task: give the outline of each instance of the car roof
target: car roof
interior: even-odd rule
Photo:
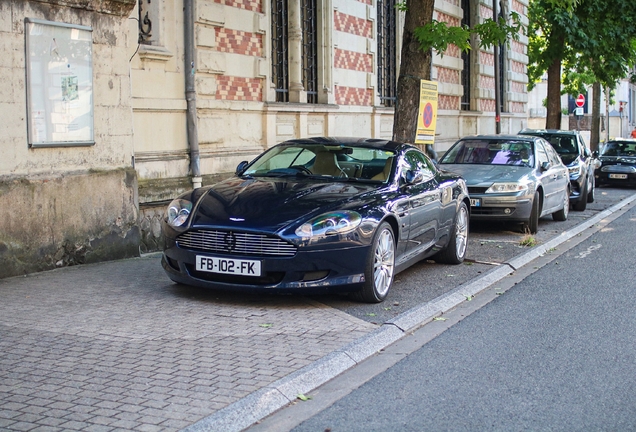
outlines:
[[[460,138],[463,140],[473,139],[482,140],[520,140],[533,141],[540,137],[533,136],[513,135],[474,135],[472,136],[467,136]]]
[[[580,132],[571,130],[549,129],[529,129],[527,128],[520,131],[519,134],[551,134],[574,135],[578,135],[579,133]]]
[[[309,138],[292,139],[280,143],[279,145],[313,144],[330,145],[343,145],[351,147],[369,147],[386,150],[395,150],[403,146],[417,148],[409,144],[391,140],[372,138],[348,137],[311,137]]]

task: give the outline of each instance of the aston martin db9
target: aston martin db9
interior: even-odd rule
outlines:
[[[425,258],[431,258],[441,263],[458,264],[464,260],[467,245],[470,203],[464,180],[458,175],[438,169],[421,150],[412,145],[379,139],[323,138],[288,140],[271,148],[250,162],[244,161],[238,165],[234,176],[214,185],[198,188],[183,194],[169,204],[162,224],[166,242],[161,265],[174,282],[215,289],[294,293],[349,292],[357,301],[380,302],[386,298],[396,273]]]

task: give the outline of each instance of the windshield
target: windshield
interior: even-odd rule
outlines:
[[[249,165],[242,175],[257,177],[308,177],[326,179],[347,179],[377,181],[388,181],[393,164],[394,152],[376,148],[356,147],[348,147],[344,145],[332,144],[327,145],[321,144],[301,143],[275,146]]]
[[[636,156],[636,142],[618,142],[610,141],[604,146],[601,156],[624,156],[631,157]]]
[[[534,167],[533,144],[527,141],[511,140],[466,139],[458,142],[444,155],[440,162],[443,164],[468,164],[491,165],[509,165],[530,167]]]
[[[536,134],[536,136],[540,136],[549,142],[552,146],[560,155],[575,154],[579,154],[576,137],[574,135],[556,134]]]

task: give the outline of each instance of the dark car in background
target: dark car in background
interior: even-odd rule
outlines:
[[[195,189],[176,198],[168,207],[163,223],[166,244],[162,260],[163,269],[174,282],[216,289],[295,293],[320,292],[351,292],[354,298],[368,302],[380,302],[386,298],[396,273],[421,260],[429,257],[443,263],[458,264],[464,260],[468,239],[470,202],[464,180],[456,174],[439,170],[421,150],[411,145],[387,140],[325,137],[289,140],[272,147],[252,161],[239,163],[235,176],[214,185]]]
[[[570,201],[573,209],[579,211],[583,211],[587,208],[587,203],[592,203],[595,198],[595,177],[594,173],[598,161],[592,154],[578,131],[547,129],[523,129],[519,134],[535,136],[541,137],[548,141],[560,156],[564,164],[568,167],[571,186],[571,190]]]
[[[609,141],[603,145],[599,156],[600,166],[595,172],[596,181],[599,186],[604,185],[621,185],[636,186],[636,140],[632,139],[617,139]]]
[[[522,222],[524,231],[528,231],[533,234],[537,232],[539,219],[545,215],[552,214],[553,220],[564,221],[568,218],[569,208],[570,185],[568,170],[556,152],[547,141],[539,137],[516,135],[482,135],[463,138],[455,143],[438,162],[440,167],[460,174],[465,180],[469,191],[471,206],[471,219],[515,221]]]

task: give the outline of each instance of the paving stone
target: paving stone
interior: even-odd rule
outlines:
[[[0,280],[0,335],[0,425],[0,429],[17,424],[26,431],[28,427],[56,427],[66,430],[179,430],[259,389],[373,330],[374,326],[303,297],[271,296],[235,296],[190,289],[172,284],[161,272],[157,259],[144,258],[70,268],[27,277]],[[36,425],[13,420],[17,415],[43,416]],[[272,323],[272,328],[260,327],[264,323]],[[39,298],[37,303],[26,298]]]

